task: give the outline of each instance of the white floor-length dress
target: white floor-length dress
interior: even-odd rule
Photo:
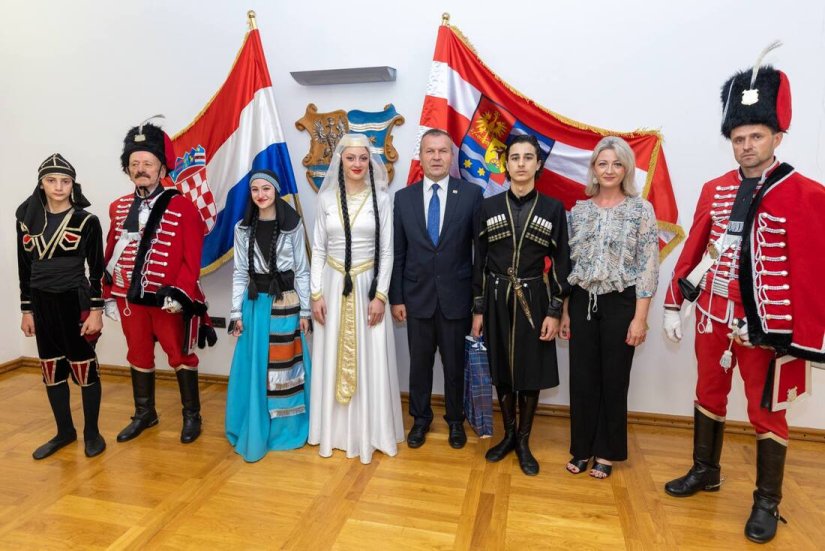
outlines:
[[[369,186],[364,192],[347,196],[351,229],[352,279],[355,308],[356,388],[347,405],[336,400],[339,342],[344,333],[341,329],[345,251],[345,233],[337,192],[319,193],[314,234],[311,273],[311,290],[313,297],[323,296],[327,306],[326,322],[323,326],[315,322],[312,351],[313,365],[311,385],[309,444],[318,445],[320,456],[329,457],[334,449],[344,450],[349,458],[358,457],[363,464],[369,463],[376,448],[390,457],[397,454],[397,445],[404,437],[393,330],[389,304],[387,304],[383,321],[372,328],[368,324],[368,294],[374,275],[375,225],[373,200]],[[380,261],[377,292],[386,302],[393,261],[392,210],[390,197],[384,192],[378,191],[378,204],[380,219]]]

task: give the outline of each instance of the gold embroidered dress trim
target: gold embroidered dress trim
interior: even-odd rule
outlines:
[[[338,347],[336,373],[336,400],[343,405],[348,405],[357,388],[357,335],[356,310],[357,286],[353,285],[353,291],[347,296],[341,296],[342,303],[340,310]],[[343,227],[343,211],[341,207],[341,200],[347,200],[351,228],[372,194],[368,187],[356,194],[347,194],[342,198],[339,191],[338,196],[338,209],[340,220]],[[373,267],[375,261],[371,260],[350,268],[349,274],[352,279],[361,273]],[[327,255],[327,264],[341,274],[346,275],[345,264]]]
[[[357,361],[358,357],[356,311],[357,286],[353,285],[353,291],[347,296],[341,296],[342,303],[340,310],[336,376],[336,400],[343,405],[348,405],[357,388]],[[349,269],[353,279],[358,275],[373,268],[374,264],[373,259]],[[326,263],[341,274],[345,273],[345,265],[329,255]]]

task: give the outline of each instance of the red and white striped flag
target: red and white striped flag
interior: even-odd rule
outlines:
[[[601,138],[607,135],[620,136],[629,143],[636,156],[636,183],[644,198],[652,203],[658,221],[660,241],[660,259],[664,258],[684,237],[684,230],[677,224],[678,212],[662,147],[662,135],[655,131],[613,132],[571,120],[542,107],[516,91],[484,64],[460,32],[454,27],[444,24],[439,29],[427,91],[423,107],[415,153],[409,173],[408,184],[420,180],[423,174],[418,157],[421,136],[428,128],[442,128],[451,135],[454,146],[452,175],[480,185],[488,196],[506,189],[503,160],[504,148],[510,136],[527,133],[536,136],[546,156],[545,168],[536,183],[538,190],[563,202],[568,211],[578,200],[585,199],[586,172],[593,149]]]

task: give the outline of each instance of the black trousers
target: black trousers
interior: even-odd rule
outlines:
[[[578,460],[595,456],[612,461],[627,460],[627,397],[632,361],[635,349],[625,343],[629,326],[634,316],[636,302],[635,285],[622,291],[593,296],[576,285],[569,298],[570,332],[570,377],[571,455]]]
[[[416,424],[428,425],[433,419],[431,400],[435,353],[438,348],[443,366],[446,413],[445,418],[447,422],[462,422],[464,418],[463,402],[464,380],[464,340],[470,330],[472,322],[471,317],[452,320],[444,317],[437,304],[432,318],[407,318],[407,328],[410,358],[409,391],[409,412]]]
[[[32,311],[35,324],[35,335],[44,383],[49,386],[62,383],[70,377],[80,386],[87,386],[99,381],[98,367],[93,342],[96,342],[98,335],[92,336],[88,339],[80,335],[82,313],[79,295],[77,289],[55,293],[31,288]]]

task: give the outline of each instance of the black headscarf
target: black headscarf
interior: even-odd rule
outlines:
[[[42,178],[49,174],[61,174],[71,177],[73,184],[69,200],[72,206],[77,209],[87,208],[91,204],[83,194],[81,186],[76,180],[76,172],[73,166],[59,153],[55,153],[46,158],[38,168],[38,178],[36,186],[31,196],[19,206],[16,212],[16,218],[25,225],[30,235],[34,236],[39,235],[44,231],[46,224],[46,209],[47,201],[45,193],[41,185]]]
[[[281,299],[285,283],[282,276],[277,267],[277,241],[282,230],[291,231],[299,224],[300,218],[291,206],[286,203],[280,196],[280,184],[277,175],[269,170],[261,169],[253,172],[250,176],[249,181],[250,185],[256,179],[264,180],[272,184],[276,192],[274,204],[276,214],[269,254],[268,265],[269,274],[271,278],[267,293],[277,299]],[[258,223],[259,209],[252,199],[250,194],[245,212],[240,225],[249,228],[248,257],[248,269],[249,275],[248,296],[250,300],[255,300],[259,293],[255,282],[254,261],[254,250]],[[235,252],[240,255],[240,250]]]

